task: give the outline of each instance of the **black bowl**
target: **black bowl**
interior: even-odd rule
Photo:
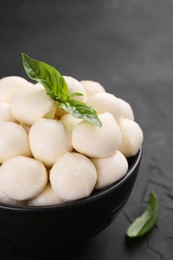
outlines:
[[[123,207],[129,197],[137,176],[142,155],[142,147],[136,156],[129,158],[129,169],[127,174],[122,179],[111,185],[99,191],[95,191],[93,194],[86,198],[59,205],[34,207],[23,207],[0,204],[0,244],[2,245],[26,249],[38,249],[61,248],[69,246],[74,246],[91,238],[107,227],[114,219]]]

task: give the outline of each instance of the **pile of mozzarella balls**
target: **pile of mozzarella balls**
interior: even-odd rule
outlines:
[[[91,81],[79,81],[69,76],[63,76],[66,82],[70,93],[79,92],[84,95],[73,98],[83,102],[87,105],[95,109],[102,124],[101,128],[86,121],[81,119],[77,119],[59,107],[56,101],[51,98],[46,92],[42,85],[38,83],[34,84],[18,76],[10,76],[0,79],[0,202],[20,206],[38,206],[59,204],[89,196],[94,190],[98,190],[104,188],[122,178],[128,172],[128,165],[127,158],[136,155],[143,141],[143,133],[140,127],[134,120],[134,116],[133,111],[129,103],[106,92],[102,85],[97,82]]]

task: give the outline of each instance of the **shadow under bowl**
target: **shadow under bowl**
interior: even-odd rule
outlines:
[[[93,237],[103,230],[113,221],[125,204],[128,199],[134,185],[139,169],[142,153],[142,147],[134,157],[129,158],[129,168],[127,174],[122,179],[103,189],[92,193],[89,197],[58,205],[33,207],[29,206],[25,207],[14,206],[10,205],[0,204],[0,244],[17,248],[37,250],[40,249],[60,249],[64,247],[70,247],[86,241]]]

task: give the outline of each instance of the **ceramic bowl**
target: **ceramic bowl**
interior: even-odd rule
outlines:
[[[127,174],[122,179],[103,189],[95,192],[86,198],[58,205],[51,206],[29,207],[9,206],[11,205],[0,204],[0,244],[3,245],[19,248],[37,249],[62,248],[60,247],[74,246],[82,242],[83,243],[96,235],[103,230],[113,221],[125,204],[128,199],[134,185],[138,172],[142,155],[142,147],[137,154],[129,159],[129,168]]]

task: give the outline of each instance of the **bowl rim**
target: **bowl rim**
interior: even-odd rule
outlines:
[[[137,154],[130,158],[135,158],[134,162],[127,172],[122,178],[115,182],[102,189],[98,190],[94,193],[84,198],[79,199],[67,202],[60,204],[53,205],[27,206],[12,205],[10,204],[0,203],[0,210],[3,209],[17,211],[24,211],[31,212],[43,211],[60,210],[66,210],[69,208],[78,207],[95,201],[109,194],[118,188],[118,187],[123,185],[130,177],[133,173],[135,169],[139,164],[141,160],[142,157],[143,147],[141,146],[137,153]]]

